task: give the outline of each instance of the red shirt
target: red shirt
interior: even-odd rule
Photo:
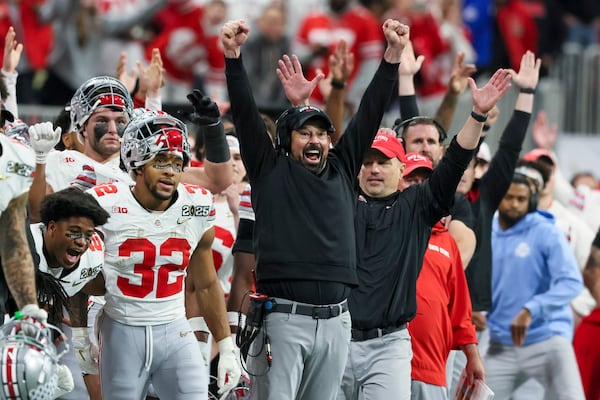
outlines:
[[[446,386],[446,362],[450,350],[457,349],[462,345],[477,343],[476,331],[472,321],[472,310],[470,298],[459,250],[454,239],[447,230],[438,222],[433,228],[423,262],[423,266],[417,281],[417,316],[408,324],[412,340],[413,357],[412,362],[412,379],[439,386]]]
[[[170,4],[156,16],[156,20],[164,24],[159,35],[149,44],[146,50],[146,57],[150,61],[152,49],[157,47],[160,51],[164,66],[169,76],[177,80],[192,83],[194,76],[194,67],[201,62],[205,63],[207,67],[205,78],[207,83],[216,82],[224,84],[225,80],[224,70],[225,66],[224,55],[219,39],[218,33],[207,33],[202,26],[203,9],[199,7],[187,8],[178,8],[176,4]]]
[[[340,16],[324,13],[311,13],[302,22],[297,34],[297,41],[305,46],[322,45],[329,47],[329,52],[326,57],[318,57],[304,69],[307,80],[315,77],[317,68],[321,68],[327,77],[328,71],[328,58],[333,52],[341,39],[344,39],[350,52],[354,53],[355,59],[355,67],[349,79],[350,85],[362,62],[371,59],[380,60],[383,54],[384,44],[385,39],[380,24],[372,14],[365,8],[361,6],[353,6]],[[322,96],[317,88],[313,94],[314,99],[322,102]]]
[[[16,29],[17,35],[16,40],[24,46],[24,52],[32,70],[37,70],[45,68],[47,64],[48,57],[53,47],[53,33],[51,24],[44,24],[40,23],[37,13],[37,8],[44,4],[45,0],[21,0],[18,5],[21,19],[20,21],[11,21],[9,13],[9,6],[4,1],[0,5],[0,31],[5,35],[10,26],[21,26],[21,30]],[[0,59],[4,58],[4,45],[0,49]],[[20,30],[24,37],[19,37]]]

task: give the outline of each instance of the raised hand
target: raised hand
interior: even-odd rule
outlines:
[[[534,53],[528,50],[522,57],[518,74],[510,68],[509,71],[514,82],[521,88],[530,88],[535,89],[539,79],[539,72],[541,64],[541,59],[535,57]]]
[[[138,76],[138,74],[135,69],[131,71],[127,72],[127,56],[126,52],[121,52],[119,58],[117,62],[116,71],[116,76],[119,81],[125,86],[131,94],[135,88]]]
[[[419,70],[420,70],[425,59],[425,56],[421,55],[415,58],[414,48],[413,50],[412,42],[409,40],[405,46],[401,57],[401,61],[398,72],[399,72],[399,77],[402,76],[412,77],[417,74]]]
[[[459,52],[456,56],[454,62],[449,83],[450,90],[456,94],[462,93],[466,88],[468,84],[468,79],[472,74],[476,72],[477,68],[474,64],[464,64],[465,53]]]
[[[396,20],[389,19],[384,22],[382,29],[387,42],[387,48],[384,54],[384,59],[389,63],[400,63],[402,53],[409,40],[409,33],[410,31],[408,26],[403,24]]]
[[[334,52],[329,57],[329,75],[324,79],[319,82],[319,88],[324,98],[328,98],[331,91],[331,84],[332,80],[345,84],[354,70],[355,64],[354,53],[350,52],[346,43],[344,40],[340,40]],[[322,70],[317,69],[317,74],[323,74]]]
[[[58,126],[55,130],[51,122],[43,122],[32,125],[28,129],[32,148],[34,149],[36,157],[36,164],[45,164],[48,154],[60,140],[62,129]]]
[[[18,64],[20,60],[21,54],[23,50],[23,44],[17,42],[15,38],[16,38],[16,34],[12,25],[7,32],[5,38],[4,57],[3,59],[2,70],[8,73],[14,73]]]
[[[510,73],[504,69],[498,69],[490,79],[486,85],[481,88],[477,88],[475,81],[470,77],[467,78],[471,91],[471,95],[473,103],[473,111],[478,114],[482,115],[486,115],[494,106],[511,85],[510,82]]]
[[[137,61],[137,65],[139,78],[139,92],[145,96],[156,97],[159,95],[160,89],[164,84],[164,74],[165,70],[163,66],[163,63],[159,49],[155,48],[152,51],[152,55],[150,63],[148,66],[144,66],[140,61]]]
[[[313,80],[309,81],[304,77],[301,64],[297,56],[293,54],[291,58],[287,55],[284,55],[278,62],[279,67],[276,69],[276,73],[281,82],[287,97],[294,106],[307,105],[310,96],[320,81],[324,78],[324,74],[321,73],[317,74]]]
[[[558,126],[556,123],[550,124],[547,116],[546,112],[542,110],[538,113],[536,118],[532,127],[532,138],[535,144],[538,148],[542,148],[548,150],[552,149],[556,141],[558,134]]]
[[[225,58],[239,58],[241,45],[247,41],[249,33],[249,27],[245,21],[241,20],[233,20],[225,23],[221,30],[221,42],[223,46]]]
[[[187,98],[194,108],[194,112],[192,113],[179,112],[180,115],[199,126],[216,126],[221,120],[219,109],[217,105],[210,97],[205,95],[198,89],[194,89],[191,93],[187,95]]]

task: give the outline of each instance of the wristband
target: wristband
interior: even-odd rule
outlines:
[[[218,124],[211,126],[205,126],[202,130],[204,134],[204,142],[205,160],[215,163],[221,163],[229,161],[231,157],[229,147],[224,132],[223,123],[219,120]]]
[[[520,93],[529,94],[535,94],[536,90],[535,88],[520,88]]]
[[[193,317],[188,319],[188,321],[193,331],[195,331],[210,332],[208,327],[203,317]]]
[[[345,88],[346,85],[345,82],[344,82],[334,79],[331,80],[331,85],[333,88],[341,90]]]
[[[483,123],[487,121],[487,115],[482,115],[477,113],[473,111],[472,110],[470,116],[478,122]]]
[[[48,153],[42,152],[35,152],[35,160],[36,164],[46,164],[47,156],[48,158]]]

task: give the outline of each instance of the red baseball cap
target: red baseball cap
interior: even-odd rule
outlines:
[[[405,153],[404,148],[401,142],[394,136],[383,133],[378,133],[375,137],[371,146],[371,148],[379,151],[389,158],[397,158],[399,161],[404,162]]]
[[[411,152],[406,154],[404,162],[405,165],[404,176],[409,175],[417,169],[422,168],[426,168],[430,173],[433,169],[431,160],[428,157],[418,153]]]
[[[548,159],[552,165],[556,165],[556,161],[554,155],[549,151],[545,149],[541,148],[537,148],[528,152],[523,156],[523,160],[531,162],[534,162],[543,157],[544,158]]]

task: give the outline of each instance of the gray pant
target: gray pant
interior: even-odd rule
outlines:
[[[411,383],[411,400],[448,400],[447,390],[446,387],[434,385],[420,381],[413,380]]]
[[[337,316],[329,319],[314,319],[310,316],[284,313],[271,313],[266,316],[261,331],[251,346],[247,362],[252,381],[251,399],[260,400],[334,400],[340,385],[348,353],[348,344],[350,340],[351,318],[348,311]],[[264,343],[265,335],[269,338],[272,360],[271,367],[267,363]],[[282,299],[276,299],[278,304],[289,304],[294,302]]]
[[[75,355],[75,351],[72,342],[72,331],[70,326],[62,324],[61,328],[67,337],[70,348],[68,352],[60,359],[60,363],[67,366],[70,370],[72,374],[74,382],[74,390],[60,397],[61,400],[85,400],[90,398],[80,369]]]
[[[207,371],[194,334],[186,318],[183,317],[167,324],[148,326],[134,326],[122,324],[113,320],[105,313],[100,320],[100,373],[103,398],[113,400],[136,400],[143,399],[150,383],[152,383],[160,399],[195,400],[208,398],[208,390],[205,377]]]
[[[484,362],[487,375],[486,382],[495,393],[495,400],[509,399],[517,387],[528,378],[535,378],[546,390],[546,399],[581,400],[585,398],[577,364],[571,343],[565,338],[561,336],[554,336],[544,341],[522,347],[508,346],[491,341],[487,352],[484,357]]]
[[[363,341],[351,341],[350,349],[340,392],[338,394],[338,400],[372,400],[385,399],[410,400],[412,351],[410,335],[406,328],[377,338]]]

